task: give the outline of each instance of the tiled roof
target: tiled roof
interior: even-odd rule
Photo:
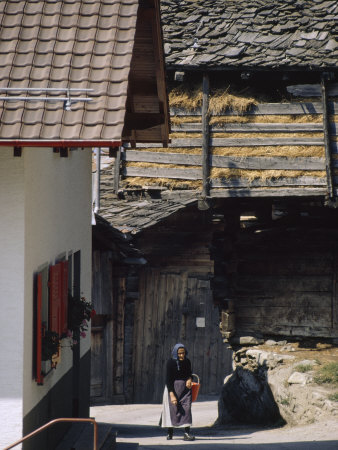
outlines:
[[[67,141],[109,142],[120,141],[124,122],[129,73],[134,41],[139,0],[66,0],[62,1],[48,0],[1,0],[0,7],[0,88],[51,88],[92,89],[92,92],[70,92],[71,97],[91,97],[94,101],[73,103],[70,110],[64,110],[64,101],[0,101],[0,141],[16,140]],[[50,91],[32,92],[18,91],[10,93],[2,91],[0,96],[52,96],[65,97],[65,92],[51,93]]]
[[[206,66],[210,69],[233,68],[304,68],[320,69],[337,67],[338,53],[337,35],[338,31],[338,0],[188,0],[161,0],[161,7],[167,67],[200,68]]]

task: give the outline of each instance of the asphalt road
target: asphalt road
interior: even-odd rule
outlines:
[[[112,424],[117,433],[118,449],[125,450],[135,448],[134,444],[139,444],[139,450],[164,450],[175,446],[177,450],[181,449],[188,450],[196,449],[201,450],[213,449],[218,450],[222,449],[227,450],[338,450],[338,417],[333,417],[331,421],[310,424],[305,426],[276,428],[260,428],[244,426],[213,426],[217,416],[217,397],[201,397],[192,406],[193,422],[192,433],[196,438],[194,442],[184,442],[182,430],[177,430],[172,441],[166,441],[166,430],[158,426],[162,406],[157,404],[113,405],[91,407],[91,417],[95,417],[98,422],[108,423]]]

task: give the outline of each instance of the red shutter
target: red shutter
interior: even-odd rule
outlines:
[[[42,307],[42,275],[38,273],[37,278],[37,286],[36,319],[36,382],[39,384],[43,384],[43,376],[41,372],[41,362],[42,340],[42,319],[41,315]]]
[[[62,267],[61,271],[62,275],[62,280],[61,285],[62,283],[61,302],[61,314],[60,333],[62,334],[66,334],[68,328],[67,324],[68,314],[68,261],[65,261],[61,263]]]
[[[56,332],[60,335],[61,327],[61,311],[62,289],[62,267],[61,262],[53,266],[50,266],[49,275],[49,330]]]

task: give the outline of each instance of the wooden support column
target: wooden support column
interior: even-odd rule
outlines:
[[[326,82],[326,78],[325,74],[321,74],[321,89],[322,97],[323,119],[324,142],[325,148],[326,170],[327,180],[328,194],[329,200],[333,200],[334,198],[333,176],[332,171],[332,158],[330,144],[329,121],[328,108],[327,95]]]
[[[332,313],[331,321],[331,325],[333,333],[333,334],[337,334],[338,332],[338,247],[337,244],[334,248],[334,254],[333,275],[332,285],[333,287],[332,292],[332,296],[331,315]]]
[[[209,151],[210,140],[209,129],[209,87],[209,77],[207,73],[203,73],[203,91],[202,114],[202,184],[203,182],[202,189],[201,198],[198,205],[199,209],[208,209],[209,205],[206,199],[209,194],[209,174],[210,170]]]
[[[121,152],[121,147],[118,147],[116,153],[115,157],[114,170],[114,193],[117,194],[119,189],[120,174],[120,170]]]
[[[237,282],[237,275],[238,257],[236,248],[236,244],[239,238],[240,228],[240,209],[236,200],[225,203],[224,209],[224,231],[223,236],[224,240],[223,247],[223,264],[224,272],[223,276],[225,281],[225,284],[223,292],[224,294],[221,306],[221,324],[220,329],[224,342],[226,342],[234,335],[236,330],[235,309],[235,301]]]

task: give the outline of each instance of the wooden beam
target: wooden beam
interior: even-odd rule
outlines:
[[[302,176],[304,177],[286,177],[274,179],[259,179],[259,178],[252,180],[241,178],[216,179],[212,179],[210,183],[212,188],[242,188],[269,187],[280,187],[303,186],[309,186],[313,187],[318,186],[326,186],[326,182],[325,178]]]
[[[120,177],[120,170],[121,152],[121,147],[119,147],[116,153],[115,161],[114,166],[114,179],[113,177],[114,183],[114,187],[113,189],[115,194],[117,194],[118,193]]]
[[[68,148],[66,147],[60,147],[60,157],[68,158],[66,157],[68,157]]]
[[[210,133],[288,133],[298,133],[302,132],[306,133],[321,132],[323,131],[322,123],[228,123],[224,124],[210,125]],[[172,127],[172,132],[177,133],[181,132],[188,133],[202,133],[202,123],[183,123],[181,124],[177,124]],[[333,134],[335,132],[335,128],[334,124],[329,124]]]
[[[323,114],[323,120],[324,142],[325,147],[326,167],[327,180],[328,194],[329,198],[333,200],[334,194],[333,188],[332,167],[332,158],[330,145],[329,124],[329,117],[328,112],[326,82],[325,74],[321,74],[321,79],[322,104]]]
[[[338,248],[335,244],[334,251],[333,276],[332,302],[332,309],[331,307],[332,315],[331,326],[333,330],[337,330],[338,326],[338,284],[337,286],[338,280]]]
[[[309,146],[324,146],[323,138],[304,138],[300,137],[280,138],[256,138],[258,137],[250,138],[217,138],[211,137],[208,144],[213,147],[239,147],[250,146],[254,147],[259,146],[302,146],[300,145]],[[198,147],[202,146],[202,138],[173,138],[171,141],[170,147]]]
[[[288,92],[295,96],[308,97],[319,97],[322,95],[321,92],[321,88],[320,84],[301,84],[299,85],[295,85],[287,86],[287,88],[286,88]],[[337,96],[338,94],[338,83],[334,83],[332,84],[327,86],[327,91],[329,96]]]
[[[316,196],[324,197],[327,191],[325,187],[307,187],[291,187],[279,188],[281,187],[273,188],[241,188],[235,190],[231,188],[229,189],[212,189],[210,192],[210,198],[235,198],[276,197],[298,197],[296,196],[305,197],[312,197]]]
[[[324,147],[324,138],[249,138],[242,139],[230,138],[211,138],[210,141],[211,146],[216,147],[245,147],[268,146],[310,146],[320,146]],[[201,147],[202,143],[202,138],[191,138],[179,139],[173,138],[167,148],[186,147]],[[154,148],[159,148],[159,143],[138,143],[136,148],[145,148],[149,149]],[[338,142],[333,141],[329,144],[333,153],[338,153]],[[238,154],[240,154],[242,150],[240,148]]]
[[[14,146],[14,148],[13,153],[14,157],[21,157],[22,155],[22,147],[16,146]]]
[[[223,156],[209,155],[209,166],[221,168],[233,168],[253,170],[325,170],[325,158],[315,157],[269,157]],[[197,166],[201,166],[201,157],[197,154],[154,152],[131,150],[126,149],[121,156],[122,160],[130,162],[145,162],[161,164],[169,164]],[[338,167],[338,160],[333,160],[333,167]]]
[[[303,102],[299,103],[265,103],[256,105],[252,107],[247,111],[241,115],[245,116],[248,115],[291,115],[322,114],[322,104],[319,102]],[[201,109],[197,109],[192,111],[188,111],[180,108],[170,108],[171,115],[186,116],[201,116]],[[338,114],[338,102],[328,102],[328,110],[330,114]],[[210,115],[214,116],[236,116],[240,115],[236,111],[230,110],[228,111]]]
[[[208,179],[210,171],[209,162],[209,144],[210,142],[209,131],[209,76],[206,72],[203,75],[203,89],[202,112],[202,169],[202,178],[203,182],[202,189],[202,198],[204,199],[208,196],[209,192],[209,184]]]
[[[123,170],[123,175],[127,177],[133,177],[168,178],[173,178],[189,180],[198,180],[202,179],[201,171],[197,169],[186,169],[164,168],[151,168],[129,167],[124,167]]]
[[[325,163],[324,158],[314,157],[298,157],[293,158],[287,157],[247,157],[217,156],[211,155],[211,166],[219,168],[228,168],[252,170],[313,170],[325,170]]]

